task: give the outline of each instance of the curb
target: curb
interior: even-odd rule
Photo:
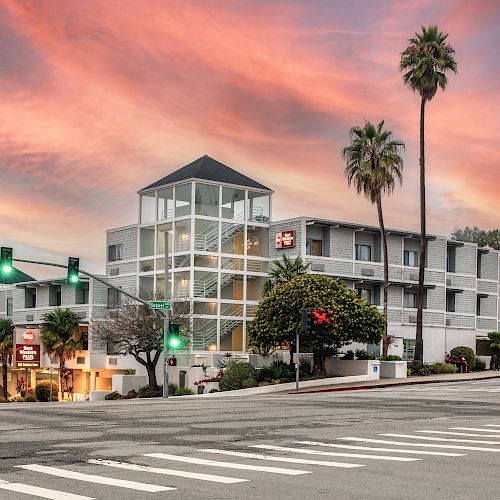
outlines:
[[[418,380],[401,383],[389,383],[383,384],[358,386],[342,387],[338,387],[327,389],[306,390],[297,392],[288,392],[288,394],[305,394],[325,392],[333,392],[348,391],[363,390],[392,387],[396,386],[419,385],[441,383],[472,381],[495,379],[500,379],[500,374],[495,376],[471,378],[464,378],[449,380],[444,379],[438,380]]]

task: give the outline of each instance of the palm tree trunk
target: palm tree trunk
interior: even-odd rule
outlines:
[[[417,315],[416,332],[415,355],[415,360],[423,361],[423,339],[422,335],[423,323],[423,309],[424,287],[426,252],[426,207],[425,184],[425,154],[424,133],[425,129],[424,125],[425,113],[425,97],[421,100],[420,123],[420,158],[419,162],[420,166],[420,221],[421,225],[420,236],[419,275],[419,284],[417,302]]]
[[[382,246],[384,263],[384,274],[383,297],[383,313],[387,319],[388,299],[388,285],[389,281],[388,256],[387,241],[383,215],[381,196],[379,196],[376,203],[380,229],[380,233],[382,242]],[[383,340],[383,357],[387,356],[388,345],[387,340],[387,322],[386,322],[384,335]]]
[[[2,381],[3,389],[3,396],[6,402],[8,398],[8,394],[7,385],[8,384],[7,377],[8,372],[7,363],[7,356],[3,355],[2,356],[2,377],[3,383]]]
[[[60,400],[64,400],[65,384],[64,378],[65,376],[65,361],[63,355],[61,354],[59,358],[59,384],[60,396]]]

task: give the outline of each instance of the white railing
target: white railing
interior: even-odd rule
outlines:
[[[217,325],[215,324],[211,326],[198,332],[194,332],[193,339],[193,349],[197,350],[201,350],[206,349],[208,345],[213,344],[217,344]],[[221,322],[220,337],[221,339],[233,331],[235,327],[242,323],[238,320],[222,320]]]

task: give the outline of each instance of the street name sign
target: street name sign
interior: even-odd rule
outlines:
[[[155,310],[164,310],[168,311],[171,310],[172,306],[171,302],[167,301],[150,301],[149,304],[149,308]]]

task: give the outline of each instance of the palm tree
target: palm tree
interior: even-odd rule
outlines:
[[[289,281],[298,276],[306,273],[310,266],[310,263],[306,263],[299,255],[293,260],[284,254],[281,262],[279,259],[273,260],[273,269],[269,272],[269,276],[264,285],[264,295],[268,296],[271,293],[281,284]]]
[[[500,332],[493,331],[493,332],[488,333],[488,337],[490,340],[490,347],[493,353],[498,355],[499,353],[500,355]]]
[[[426,244],[427,239],[426,232],[425,164],[424,130],[425,108],[426,102],[431,100],[440,87],[444,92],[448,81],[445,73],[449,71],[457,72],[457,65],[454,59],[455,50],[446,41],[448,34],[441,33],[436,25],[431,25],[426,28],[422,26],[422,33],[416,33],[414,38],[410,38],[408,47],[401,53],[400,70],[404,72],[403,81],[410,89],[419,94],[421,98],[420,117],[420,217],[421,226],[420,243],[419,278],[419,289],[417,305],[416,341],[415,350],[415,360],[423,360],[422,322],[424,291],[424,283]]]
[[[9,319],[0,319],[0,358],[2,362],[2,374],[3,396],[6,401],[8,397],[7,384],[8,365],[12,363],[13,345],[13,341],[14,323]]]
[[[78,331],[78,318],[74,312],[68,309],[62,309],[58,308],[43,315],[43,322],[41,332],[41,340],[47,354],[59,361],[59,387],[62,398],[65,391],[66,361],[75,357],[76,351],[80,350],[84,347],[79,338]]]
[[[402,183],[403,160],[400,155],[400,151],[404,149],[404,143],[398,140],[393,140],[391,131],[384,130],[384,120],[375,127],[371,122],[366,122],[364,127],[354,126],[350,132],[351,144],[343,149],[342,156],[346,163],[345,174],[349,185],[353,184],[358,194],[363,194],[371,203],[376,205],[379,223],[383,254],[384,268],[383,313],[387,316],[388,288],[388,258],[387,241],[382,208],[382,194],[392,194],[396,181]],[[383,356],[387,355],[388,344],[387,325],[383,343]]]

